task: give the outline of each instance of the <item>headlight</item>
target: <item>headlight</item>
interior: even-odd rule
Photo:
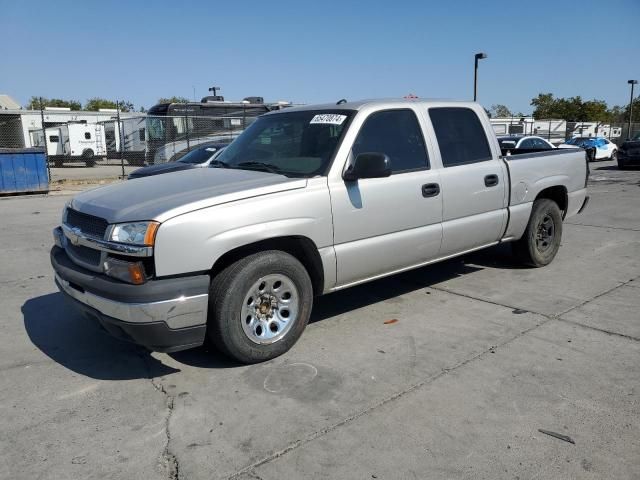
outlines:
[[[142,245],[153,246],[155,239],[155,235],[159,226],[159,222],[146,221],[148,222],[143,222],[125,223],[113,225],[108,239],[115,242]]]

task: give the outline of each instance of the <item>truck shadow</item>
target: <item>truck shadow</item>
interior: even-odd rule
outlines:
[[[66,302],[61,293],[53,293],[27,300],[21,308],[23,314],[25,330],[33,344],[54,361],[72,371],[95,379],[106,380],[125,380],[141,378],[151,378],[170,374],[180,371],[164,364],[153,357],[143,348],[114,339],[97,325],[73,310]]]
[[[75,372],[95,379],[110,380],[123,380],[164,376],[181,371],[163,363],[145,349],[113,338],[94,322],[84,317],[67,304],[60,292],[29,299],[22,307],[25,328],[33,344],[54,361]],[[382,279],[317,298],[316,297],[310,323],[319,322],[326,319],[387,300],[487,268],[522,268],[513,261],[508,245],[500,245],[483,251]],[[199,368],[232,368],[240,366],[212,348],[202,347],[184,351],[167,354],[174,360],[182,364]]]

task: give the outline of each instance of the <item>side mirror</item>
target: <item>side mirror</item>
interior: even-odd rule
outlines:
[[[364,152],[359,154],[354,161],[343,174],[344,181],[355,181],[359,179],[372,178],[379,178],[391,176],[391,162],[388,156],[383,153],[373,152]]]

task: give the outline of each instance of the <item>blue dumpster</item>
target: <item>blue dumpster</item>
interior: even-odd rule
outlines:
[[[36,148],[14,149],[0,148],[0,194],[28,193],[41,192],[48,192],[49,188],[49,181],[44,150]]]

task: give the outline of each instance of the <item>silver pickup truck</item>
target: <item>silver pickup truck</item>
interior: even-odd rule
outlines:
[[[262,115],[215,160],[213,167],[133,180],[80,193],[64,209],[61,226],[55,229],[51,259],[58,287],[69,299],[112,334],[158,351],[173,351],[197,346],[209,341],[241,363],[261,362],[286,352],[299,339],[309,319],[314,297],[505,242],[513,242],[514,252],[525,264],[538,267],[551,263],[560,246],[563,219],[579,213],[587,203],[588,164],[583,150],[561,150],[504,157],[482,106],[469,102],[406,100],[377,100],[292,108]]]

